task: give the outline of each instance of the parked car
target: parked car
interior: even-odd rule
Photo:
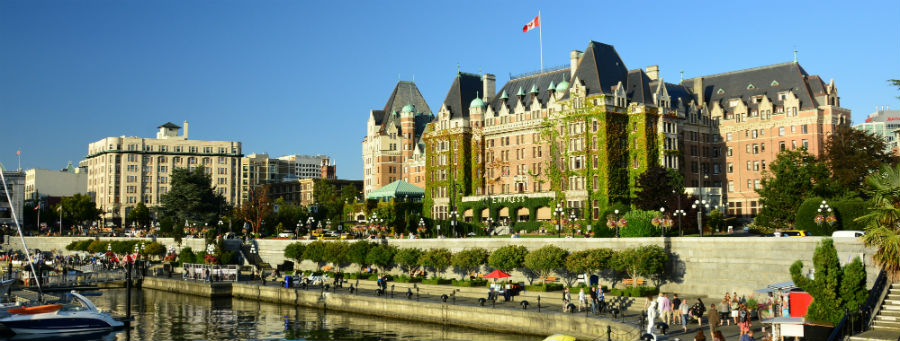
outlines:
[[[840,231],[835,231],[832,233],[832,237],[835,238],[856,238],[864,236],[865,232],[864,231],[854,230],[838,230]]]
[[[810,236],[810,235],[807,231],[803,230],[789,230],[785,231],[776,232],[773,234],[777,237],[801,237]]]

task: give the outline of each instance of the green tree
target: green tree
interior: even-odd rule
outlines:
[[[844,308],[851,311],[855,311],[861,307],[865,302],[868,295],[868,291],[866,286],[867,276],[865,267],[859,258],[854,258],[854,260],[843,267],[842,272],[842,276],[840,286],[840,296],[844,302]]]
[[[664,273],[665,269],[665,265],[668,261],[668,255],[662,247],[655,245],[646,245],[641,247],[622,250],[616,253],[617,258],[614,263],[617,270],[628,274],[631,278],[636,279],[640,277],[653,278],[660,279]]]
[[[336,271],[341,271],[342,268],[348,264],[349,258],[347,252],[350,246],[350,244],[344,241],[335,241],[326,243],[325,253],[325,257],[327,261],[331,263],[334,267]]]
[[[670,208],[674,202],[676,193],[683,193],[684,189],[684,182],[683,177],[677,170],[657,166],[649,167],[649,168],[636,179],[636,195],[632,200],[636,208],[643,210],[657,211],[663,207]]]
[[[368,263],[376,266],[383,272],[390,270],[393,265],[393,259],[397,249],[393,246],[386,244],[381,244],[375,246],[370,249],[367,255],[366,260]]]
[[[61,208],[63,217],[79,224],[84,224],[94,220],[98,220],[101,212],[92,201],[90,196],[85,194],[76,194],[70,197],[63,197],[57,205],[55,211],[58,213]]]
[[[162,244],[158,242],[151,242],[144,247],[143,252],[144,254],[152,256],[157,256],[157,257],[165,255],[167,251],[166,247]]]
[[[284,198],[280,197],[273,201],[273,211],[269,217],[274,223],[283,225],[284,230],[295,232],[298,222],[301,223],[300,234],[303,235],[306,231],[306,227],[305,223],[308,216],[307,210],[305,207],[293,204],[284,200]],[[277,207],[277,212],[275,211],[274,207]]]
[[[897,87],[899,90],[900,88],[900,80],[896,79],[889,79],[888,81],[891,85]],[[898,99],[900,99],[900,96],[897,96]]]
[[[195,263],[196,257],[196,256],[190,247],[185,247],[180,250],[180,251],[178,255],[178,261],[183,264],[184,263]]]
[[[776,159],[763,174],[761,186],[757,191],[759,195],[762,208],[756,218],[755,223],[766,227],[775,228],[785,227],[793,224],[798,203],[811,196],[831,197],[835,190],[831,183],[828,170],[825,164],[818,161],[803,148],[796,150],[786,150],[779,153]]]
[[[145,206],[143,202],[138,202],[136,206],[129,211],[126,216],[126,222],[129,226],[133,223],[138,226],[143,227],[150,226],[151,216],[149,208]]]
[[[451,252],[445,248],[434,248],[424,252],[419,260],[419,264],[433,272],[433,278],[438,278],[438,275],[443,273],[451,264]]]
[[[370,248],[371,248],[376,244],[363,240],[358,240],[358,241],[351,243],[348,249],[348,258],[349,262],[353,264],[357,264],[361,270],[369,264],[371,264],[367,262],[367,256]]]
[[[418,248],[403,248],[398,250],[397,254],[395,256],[395,261],[404,273],[412,274],[419,266],[418,262],[424,252]]]
[[[601,248],[603,249],[593,249],[577,251],[570,254],[566,257],[565,268],[569,271],[578,274],[591,274],[608,268],[610,264],[610,260],[615,253],[610,249]]]
[[[872,199],[870,200],[871,206],[867,214],[856,219],[860,222],[865,224],[866,230],[863,240],[867,247],[872,247],[877,250],[873,255],[873,259],[882,266],[885,271],[893,275],[900,275],[900,165],[895,166],[883,166],[880,171],[869,176],[866,180],[866,192]]]
[[[823,158],[835,182],[842,190],[854,192],[862,188],[866,177],[880,169],[883,164],[896,164],[896,159],[886,148],[886,143],[884,139],[869,132],[853,128],[848,125],[839,125],[833,133],[828,135],[825,142]]]
[[[554,245],[548,245],[529,253],[525,257],[524,266],[539,275],[543,283],[546,284],[546,277],[552,272],[564,268],[566,257],[569,255],[567,251]]]
[[[305,243],[297,242],[288,244],[285,248],[284,253],[284,257],[293,260],[298,264],[302,262],[306,247]]]
[[[488,263],[490,267],[503,271],[508,273],[515,269],[522,268],[528,251],[526,247],[518,245],[507,245],[499,248],[492,252],[488,258]]]
[[[183,221],[204,224],[216,224],[217,218],[225,206],[225,200],[222,196],[215,193],[212,186],[211,176],[205,173],[205,168],[201,166],[191,170],[184,168],[177,168],[172,171],[171,184],[168,192],[162,195],[160,199],[161,205],[159,209],[160,215],[172,218],[177,224]]]
[[[322,267],[327,260],[326,257],[326,242],[321,240],[317,240],[307,244],[303,254],[303,258],[311,261],[317,263],[317,271]]]
[[[803,272],[803,266],[802,261],[798,260],[789,268],[793,282],[800,288],[807,292],[813,297],[813,301],[808,308],[807,319],[814,321],[828,321],[837,325],[843,315],[843,302],[839,294],[842,273],[836,250],[830,238],[826,238],[817,247],[813,255],[814,279],[807,278]]]
[[[488,251],[482,248],[467,248],[451,256],[451,263],[458,271],[461,275],[461,279],[465,280],[468,274],[475,272],[484,264],[485,264],[488,258]]]
[[[316,210],[314,214],[319,221],[323,221],[329,219],[336,222],[342,221],[343,205],[343,201],[337,189],[326,179],[316,179],[313,190],[313,196],[316,207]]]

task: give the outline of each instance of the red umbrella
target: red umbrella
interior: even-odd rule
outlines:
[[[494,279],[501,278],[510,277],[510,275],[500,270],[494,270],[494,271],[484,276],[483,278],[490,279]]]

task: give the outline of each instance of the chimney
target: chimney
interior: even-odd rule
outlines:
[[[482,91],[483,95],[483,98],[486,103],[490,101],[495,95],[496,89],[496,76],[492,74],[488,73],[483,75],[483,87]]]
[[[578,63],[582,54],[582,52],[577,50],[572,50],[570,53],[570,79],[574,79],[574,74],[576,70],[577,66]]]
[[[186,141],[188,138],[188,131],[189,133],[188,125],[188,121],[184,120],[183,122],[184,127],[183,136]]]
[[[697,96],[698,104],[702,106],[705,102],[704,94],[703,81],[703,77],[696,77],[693,83],[693,91],[696,95]]]
[[[646,69],[646,73],[648,77],[651,81],[656,80],[658,80],[659,76],[659,69],[658,65],[651,65],[653,66],[648,66]]]

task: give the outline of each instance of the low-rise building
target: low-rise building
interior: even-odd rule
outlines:
[[[87,183],[88,173],[86,167],[74,167],[70,161],[68,166],[61,170],[37,169],[29,169],[25,171],[25,200],[34,202],[44,197],[62,197],[71,196],[77,194],[87,194]]]
[[[3,172],[3,176],[6,182],[6,187],[0,185],[0,225],[10,228],[14,228],[16,221],[21,225],[24,219],[23,217],[24,213],[23,211],[25,194],[25,173],[20,170],[14,171],[7,171],[1,163],[0,165],[0,172]],[[13,210],[15,210],[15,217],[18,219],[13,219]]]
[[[294,182],[301,179],[327,179],[332,180],[336,179],[336,166],[331,160],[329,156],[323,155],[288,155],[277,158],[272,158],[266,153],[254,153],[241,158],[241,180],[240,191],[241,205],[249,200],[251,186],[256,186],[286,182]]]
[[[900,145],[895,135],[896,131],[900,128],[900,110],[890,110],[890,107],[876,107],[876,111],[868,115],[865,122],[855,125],[854,128],[860,130],[871,133],[884,139],[887,151],[892,151],[897,149]]]
[[[335,187],[336,193],[342,193],[345,187],[349,186],[353,186],[357,196],[362,192],[363,184],[362,180],[324,179],[299,179],[275,183],[271,184],[268,191],[268,196],[273,200],[279,198],[283,198],[286,202],[298,205],[307,206],[316,204],[314,193],[318,181],[322,181]]]

